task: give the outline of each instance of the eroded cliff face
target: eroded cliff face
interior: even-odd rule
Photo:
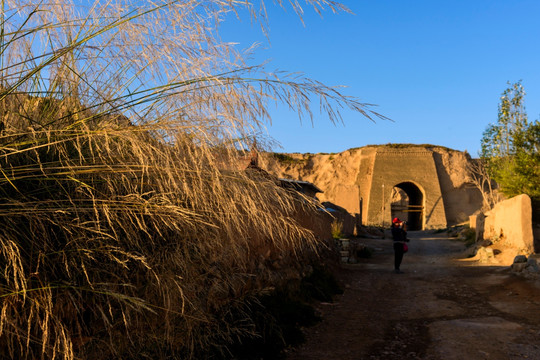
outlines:
[[[466,222],[470,214],[471,215],[482,207],[482,198],[480,192],[472,185],[468,165],[471,160],[469,155],[463,152],[441,148],[434,148],[434,157],[440,182],[441,190],[444,196],[445,206],[448,221],[450,225]]]
[[[324,192],[317,195],[318,199],[322,202],[329,201],[346,209],[351,213],[359,213],[359,191],[357,183],[357,178],[361,164],[366,160],[362,153],[361,149],[353,149],[337,154],[282,154],[283,156],[276,157],[269,154],[263,157],[261,166],[271,173],[279,177],[307,181],[313,183]]]
[[[481,208],[482,200],[479,191],[471,185],[467,165],[471,157],[466,153],[436,146],[425,146],[397,147],[391,146],[370,146],[348,150],[337,154],[267,154],[261,157],[261,166],[265,169],[279,177],[308,181],[320,188],[324,193],[316,195],[321,202],[329,201],[344,208],[352,214],[361,213],[361,209],[366,210],[373,178],[379,176],[385,176],[389,174],[373,174],[373,165],[378,152],[389,149],[399,153],[401,148],[404,153],[416,149],[426,150],[433,158],[437,174],[434,181],[439,183],[431,185],[439,186],[442,195],[448,226],[467,221],[469,215]],[[411,158],[409,164],[405,159],[403,166],[408,166],[421,173],[421,168],[416,169],[414,163],[415,159]],[[390,202],[392,188],[388,189]]]

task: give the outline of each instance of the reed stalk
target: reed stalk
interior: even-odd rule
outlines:
[[[63,0],[56,2],[3,0],[0,21],[0,247],[0,357],[28,359],[204,358],[206,349],[227,354],[227,344],[243,336],[255,336],[249,315],[249,304],[279,281],[263,259],[271,253],[297,256],[320,245],[313,232],[298,223],[298,214],[313,211],[315,204],[279,186],[274,177],[241,166],[245,152],[268,122],[268,102],[279,100],[304,115],[313,116],[308,99],[315,95],[332,121],[340,121],[339,108],[349,107],[370,118],[379,116],[362,103],[316,81],[285,74],[267,74],[263,66],[247,66],[233,46],[219,41],[218,21],[229,13],[246,8],[253,18],[265,22],[254,9],[264,3],[252,1],[193,0],[141,2],[99,0],[88,6]],[[324,0],[305,1],[317,10],[343,8],[337,3]],[[302,10],[297,0],[289,2],[300,15]]]

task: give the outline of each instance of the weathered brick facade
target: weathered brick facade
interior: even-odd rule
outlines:
[[[363,225],[380,225],[389,226],[393,216],[397,215],[409,221],[411,229],[424,229],[443,228],[468,221],[468,217],[482,207],[481,194],[469,182],[467,166],[470,158],[466,153],[436,146],[370,146],[348,150],[338,154],[288,154],[289,158],[288,162],[267,158],[264,167],[281,177],[303,180],[311,182],[320,188],[324,193],[318,195],[320,200],[331,202],[342,207],[362,221]],[[392,205],[392,193],[394,188],[400,188],[407,196],[407,205],[399,209],[396,204]]]

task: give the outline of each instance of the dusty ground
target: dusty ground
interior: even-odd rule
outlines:
[[[340,276],[345,285],[345,292],[331,304],[322,303],[317,306],[324,320],[314,327],[306,329],[307,341],[304,345],[288,354],[287,360],[370,359],[439,359],[443,360],[462,359],[540,359],[540,280],[516,275],[506,267],[480,266],[471,261],[464,260],[464,246],[461,242],[449,239],[443,234],[437,235],[419,232],[410,234],[410,250],[405,256],[402,265],[403,274],[394,274],[392,244],[390,239],[361,239],[376,250],[372,257],[354,265],[344,265]]]

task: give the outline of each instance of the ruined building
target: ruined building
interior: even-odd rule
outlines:
[[[383,146],[370,146],[348,150],[338,154],[267,154],[265,167],[278,176],[312,182],[324,192],[318,196],[321,201],[327,201],[343,207],[351,214],[358,214],[364,225],[389,225],[393,217],[399,217],[409,222],[409,230],[443,228],[467,221],[469,216],[482,207],[482,195],[470,182],[467,167],[470,157],[467,153],[430,145],[387,145]]]

